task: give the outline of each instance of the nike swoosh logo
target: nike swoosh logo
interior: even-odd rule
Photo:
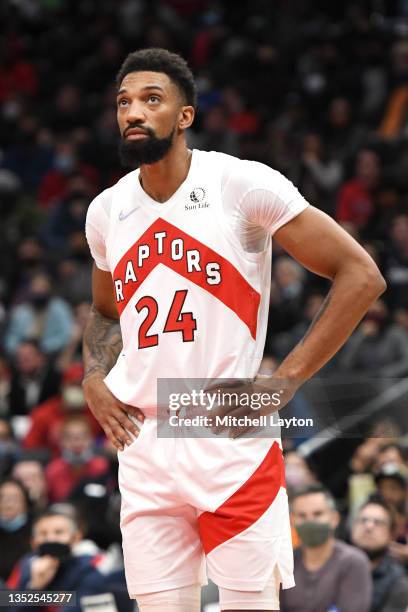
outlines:
[[[129,212],[125,214],[124,215],[123,210],[120,211],[119,216],[119,220],[122,221],[126,219],[141,207],[139,206],[137,206]]]

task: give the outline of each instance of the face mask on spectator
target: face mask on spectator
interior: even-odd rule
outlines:
[[[0,527],[4,530],[8,532],[14,532],[18,530],[27,523],[27,514],[23,513],[18,515],[12,519],[8,520],[0,519]]]
[[[49,293],[43,292],[35,292],[37,293],[32,293],[30,297],[30,301],[34,308],[40,310],[46,307],[49,301],[50,297]]]
[[[82,390],[80,386],[74,385],[65,385],[62,390],[62,399],[65,406],[70,409],[77,410],[83,408],[85,404],[84,395]]]
[[[57,559],[62,563],[69,560],[71,557],[71,549],[69,545],[64,543],[58,542],[48,541],[50,542],[45,542],[39,545],[36,551],[37,556],[48,556],[48,555]]]
[[[91,459],[93,454],[91,449],[87,449],[78,453],[74,453],[69,450],[63,450],[62,456],[65,461],[71,465],[76,466],[83,465]]]
[[[74,167],[75,164],[74,159],[71,155],[61,154],[56,156],[55,161],[55,168],[60,171],[64,173],[68,173],[72,171]]]
[[[333,530],[330,523],[323,523],[311,521],[296,524],[296,529],[300,539],[305,546],[312,548],[320,546],[326,542],[332,534]]]

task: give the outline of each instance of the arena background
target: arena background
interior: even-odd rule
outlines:
[[[30,547],[30,525],[34,513],[56,503],[72,504],[78,511],[86,540],[80,552],[93,555],[121,610],[130,610],[122,570],[118,522],[119,504],[115,456],[81,399],[81,339],[91,299],[91,260],[83,231],[87,208],[93,197],[124,174],[118,160],[114,78],[126,53],[141,47],[163,47],[184,54],[194,72],[199,90],[198,116],[188,138],[190,147],[219,151],[268,164],[291,179],[308,201],[334,217],[374,257],[389,285],[386,294],[375,304],[341,352],[297,398],[289,410],[298,415],[317,415],[323,422],[316,434],[289,432],[284,443],[290,462],[288,489],[315,480],[323,482],[335,494],[343,519],[338,535],[347,541],[350,519],[359,501],[377,486],[374,478],[383,445],[395,444],[401,459],[396,468],[407,488],[408,299],[408,4],[405,0],[328,3],[323,1],[257,0],[235,2],[203,0],[1,0],[0,9],[0,340],[0,493],[0,578],[13,589],[18,585],[18,566]],[[275,247],[269,325],[263,370],[270,373],[303,335],[329,289],[326,282],[309,274]],[[18,495],[14,515],[26,515],[24,524],[11,535],[2,522],[7,520],[7,495],[14,495]],[[78,449],[71,430],[76,425],[82,435]],[[13,480],[18,478],[28,490],[28,500]],[[210,602],[215,596],[210,588],[204,598]]]

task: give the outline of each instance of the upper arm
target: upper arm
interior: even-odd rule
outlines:
[[[115,298],[113,280],[110,273],[100,269],[94,264],[93,266],[92,281],[92,286],[93,302],[94,306],[98,312],[107,317],[114,319],[118,319],[119,315],[117,310]]]
[[[326,278],[333,279],[338,271],[357,264],[366,268],[367,272],[379,276],[379,272],[375,263],[366,251],[344,230],[332,219],[327,215],[313,206],[310,206],[275,232],[274,238],[284,250],[288,252],[293,258],[310,271]]]
[[[111,191],[108,189],[97,196],[91,203],[88,209],[85,228],[87,241],[94,261],[92,276],[92,285],[93,305],[100,314],[110,318],[117,319],[118,315],[114,293],[114,289],[113,282],[107,259],[106,248],[106,237],[108,233],[109,223],[109,214],[111,199],[110,195]]]

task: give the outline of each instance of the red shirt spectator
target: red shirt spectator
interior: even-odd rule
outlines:
[[[374,205],[373,194],[378,184],[380,176],[380,161],[378,156],[375,152],[367,150],[361,150],[357,158],[356,165],[356,173],[355,177],[344,184],[340,191],[336,212],[336,219],[340,222],[351,222],[358,227],[365,226],[370,219],[374,211]]]
[[[96,478],[108,474],[109,470],[109,462],[105,457],[93,455],[93,440],[91,428],[86,418],[77,416],[67,418],[62,426],[60,439],[62,456],[55,459],[47,466],[46,474],[49,498],[52,503],[66,500],[76,487],[92,477]]]
[[[57,145],[55,153],[54,163],[54,167],[46,173],[40,184],[38,192],[38,198],[42,207],[46,209],[52,208],[55,203],[64,198],[67,194],[70,177],[75,173],[82,175],[89,181],[92,191],[96,193],[100,188],[100,178],[99,173],[96,168],[79,160],[75,145],[69,141],[60,141]]]
[[[336,215],[337,220],[341,222],[352,222],[358,227],[363,226],[368,222],[372,215],[374,208],[372,196],[363,183],[358,179],[352,179],[344,184],[340,192],[338,200]]]
[[[78,415],[84,416],[88,421],[94,436],[99,436],[103,434],[103,431],[98,423],[86,406],[81,387],[81,382],[83,375],[83,367],[79,364],[73,364],[67,368],[63,376],[63,383],[61,396],[52,398],[35,408],[31,414],[32,421],[31,426],[26,436],[23,441],[23,448],[46,448],[50,449],[55,457],[60,455],[60,434],[62,425],[67,416]]]

